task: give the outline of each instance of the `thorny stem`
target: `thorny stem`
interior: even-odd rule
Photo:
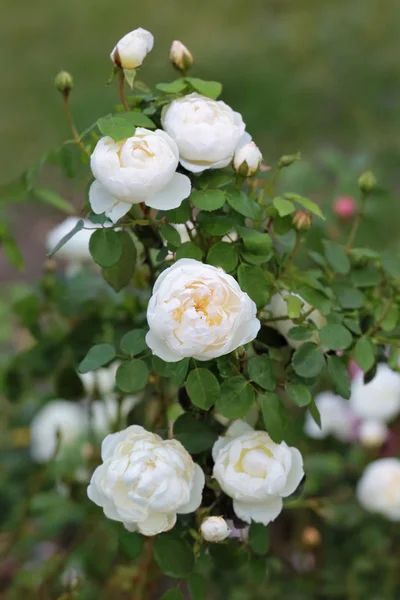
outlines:
[[[69,96],[68,92],[63,94],[64,104],[64,110],[67,122],[69,124],[75,143],[90,157],[90,153],[81,140],[77,129],[71,113],[69,101]]]
[[[118,87],[119,97],[123,106],[125,110],[129,112],[130,110],[129,104],[128,104],[125,92],[125,78],[124,74],[123,69],[119,69],[118,76]]]

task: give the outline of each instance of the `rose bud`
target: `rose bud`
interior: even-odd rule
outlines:
[[[238,149],[235,153],[233,161],[233,166],[236,173],[244,177],[248,177],[255,174],[258,170],[262,161],[262,155],[259,149],[255,143],[251,141]]]
[[[192,66],[194,61],[193,56],[186,46],[178,40],[173,40],[170,50],[170,60],[174,68],[182,73],[186,73]]]
[[[355,199],[351,196],[340,196],[334,200],[333,207],[333,211],[336,216],[340,219],[345,220],[350,219],[356,215],[357,209],[357,203]]]
[[[223,517],[212,516],[205,519],[202,523],[200,529],[202,536],[205,541],[216,543],[224,540],[229,537],[231,531],[227,523]]]
[[[360,189],[364,194],[368,194],[369,193],[376,187],[377,181],[375,176],[371,171],[367,171],[360,176],[358,181]]]
[[[311,215],[304,211],[299,211],[294,214],[292,221],[293,225],[297,231],[308,231],[311,227],[312,223],[312,219]]]
[[[55,78],[54,82],[57,90],[64,95],[68,95],[73,87],[73,79],[69,72],[64,71],[60,71]]]
[[[150,32],[142,28],[138,28],[125,35],[116,45],[110,55],[111,59],[117,67],[130,70],[141,66],[146,55],[152,50],[154,43],[154,37]]]

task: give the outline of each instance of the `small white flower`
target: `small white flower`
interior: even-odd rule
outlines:
[[[91,371],[84,374],[78,373],[86,392],[90,397],[96,389],[101,396],[105,396],[109,394],[114,390],[116,373],[120,363],[118,362],[114,362],[106,368],[101,368],[94,371]]]
[[[229,537],[231,531],[227,523],[223,517],[212,516],[205,519],[202,523],[200,529],[202,536],[206,541],[215,543],[220,542],[224,540]]]
[[[251,140],[250,135],[245,132],[245,124],[240,114],[232,110],[228,105],[221,101],[216,101],[196,93],[193,93],[174,101],[163,110],[162,117],[162,125],[165,130],[178,144],[181,165],[188,170],[197,173],[209,169],[216,169],[225,167],[231,162],[234,154],[237,149]]]
[[[296,490],[304,475],[302,454],[295,448],[289,447],[284,441],[279,444],[274,443],[266,432],[253,430],[250,426],[242,421],[235,421],[228,430],[226,436],[218,439],[213,448],[213,456],[215,463],[213,475],[225,493],[233,499],[233,507],[236,514],[239,518],[248,523],[252,521],[266,525],[275,520],[282,510],[284,498],[290,495]]]
[[[284,290],[272,296],[269,304],[265,309],[274,318],[287,316],[288,312],[286,300],[290,295],[299,299],[303,302],[300,317],[306,313],[311,309],[311,305],[306,302],[297,294],[292,294]],[[296,341],[288,336],[289,330],[297,325],[289,318],[275,321],[271,321],[268,325],[276,329],[280,334],[286,338],[289,345],[294,348],[300,347],[305,342],[303,341]],[[327,322],[325,317],[317,310],[315,310],[307,317],[306,322],[311,321],[319,328],[325,326]],[[317,342],[318,342],[318,334],[316,331],[312,336],[305,341]]]
[[[90,238],[96,225],[88,221],[84,221],[84,226],[92,229],[82,229],[77,233],[55,253],[55,258],[60,258],[77,263],[92,260],[89,250],[89,244]],[[80,219],[76,217],[69,217],[59,224],[50,231],[47,236],[46,245],[48,251],[52,251],[62,238],[72,230]]]
[[[177,145],[169,135],[160,130],[152,131],[138,127],[132,137],[115,143],[110,137],[104,137],[99,140],[91,157],[91,167],[95,180],[89,189],[89,200],[92,210],[97,214],[104,213],[114,222],[127,213],[133,205],[143,202],[151,208],[166,210],[178,207],[184,199],[190,195],[191,185],[188,177],[176,172],[179,156]]]
[[[203,471],[192,459],[181,443],[176,440],[163,440],[157,435],[146,431],[143,427],[134,425],[122,431],[107,436],[102,443],[102,463],[94,472],[88,490],[88,496],[95,503],[103,508],[106,517],[123,523],[129,531],[138,531],[144,535],[154,535],[171,529],[175,524],[177,514],[186,514],[195,511],[200,506],[205,479]]]
[[[358,437],[361,444],[366,447],[378,447],[382,445],[387,438],[388,434],[388,428],[386,424],[380,421],[369,419],[371,420],[366,420],[361,423],[358,430]]]
[[[366,510],[378,513],[393,521],[400,521],[400,460],[396,458],[383,458],[370,463],[365,469],[358,483],[356,491],[356,495],[359,502]]]
[[[192,259],[181,259],[160,274],[154,286],[153,293],[148,305],[147,318],[150,329],[146,337],[146,342],[154,354],[168,362],[176,362],[185,357],[192,357],[198,360],[206,360],[224,355],[253,340],[259,331],[260,323],[256,316],[256,305],[240,288],[236,280],[221,269]]]
[[[55,400],[45,405],[36,415],[33,419],[30,426],[31,438],[31,454],[34,460],[38,462],[47,462],[53,457],[57,447],[57,437],[60,436],[60,449],[76,441],[83,433],[87,424],[85,412],[80,404],[74,402],[62,400]]]
[[[356,417],[349,406],[349,402],[331,392],[327,391],[319,394],[315,397],[315,403],[320,413],[321,421],[321,429],[315,422],[311,415],[307,413],[304,430],[309,437],[316,439],[322,439],[331,435],[342,441],[350,441],[353,436],[353,432],[355,425]]]
[[[235,152],[233,163],[234,168],[237,173],[246,177],[254,175],[258,170],[262,161],[262,155],[259,149],[255,143],[252,141],[244,145]]]
[[[116,45],[110,55],[112,61],[119,67],[126,69],[134,69],[140,66],[148,53],[152,50],[154,43],[154,37],[150,32],[142,28],[138,28],[124,36]]]
[[[400,412],[400,374],[390,369],[390,367],[383,363],[378,365],[375,377],[368,383],[364,385],[363,378],[363,374],[360,373],[353,379],[351,392],[350,405],[354,412],[362,419],[369,419],[387,422],[396,417]]]

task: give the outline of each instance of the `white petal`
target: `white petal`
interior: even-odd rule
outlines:
[[[281,497],[273,496],[259,503],[247,503],[234,500],[233,507],[236,514],[239,518],[248,523],[252,521],[266,525],[275,520],[282,510],[283,502]]]
[[[194,173],[200,173],[208,169],[212,169],[223,168],[227,166],[232,160],[232,156],[227,157],[229,158],[213,163],[200,164],[191,162],[180,157],[180,164],[187,170]]]
[[[161,190],[149,198],[144,201],[146,205],[152,208],[163,210],[168,210],[179,207],[183,200],[189,196],[191,191],[191,183],[189,178],[185,175],[179,173],[175,173],[169,183]]]
[[[110,210],[106,211],[106,216],[111,219],[113,223],[117,222],[121,217],[128,213],[131,208],[132,208],[132,204],[120,201],[117,201]]]
[[[202,500],[202,493],[205,483],[205,477],[204,473],[199,465],[195,464],[195,474],[190,498],[188,503],[180,507],[178,511],[179,514],[187,514],[196,511],[200,505]]]
[[[292,457],[292,464],[291,469],[287,477],[287,480],[284,488],[281,493],[281,497],[286,497],[292,494],[296,490],[302,479],[304,475],[303,463],[303,459],[301,454],[297,448],[291,447],[289,449],[291,453]]]
[[[227,430],[224,436],[219,437],[215,443],[212,449],[212,455],[214,462],[215,462],[220,451],[228,445],[233,439],[247,433],[255,431],[249,424],[244,421],[239,419],[233,422]]]
[[[99,181],[95,180],[92,184],[89,190],[89,202],[94,213],[101,214],[111,209],[117,200],[112,196],[109,193],[103,185]]]
[[[141,522],[136,525],[138,531],[142,534],[148,536],[152,536],[170,530],[175,525],[176,519],[176,514],[155,513],[151,513],[146,520]]]
[[[154,354],[166,362],[177,362],[182,360],[183,356],[177,354],[172,351],[163,340],[158,337],[150,330],[147,334],[145,339],[147,346],[151,349]]]
[[[252,137],[249,133],[245,132],[244,133],[238,143],[236,148],[236,152],[245,145],[252,141]]]

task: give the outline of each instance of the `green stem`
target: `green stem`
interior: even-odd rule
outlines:
[[[130,110],[129,104],[128,104],[125,92],[125,78],[124,74],[123,69],[119,69],[118,76],[118,87],[119,97],[122,104],[124,108],[128,113]]]
[[[63,94],[64,104],[64,109],[65,115],[67,122],[70,127],[75,143],[90,157],[90,153],[81,140],[77,129],[71,113],[69,101],[69,94],[65,93]]]

